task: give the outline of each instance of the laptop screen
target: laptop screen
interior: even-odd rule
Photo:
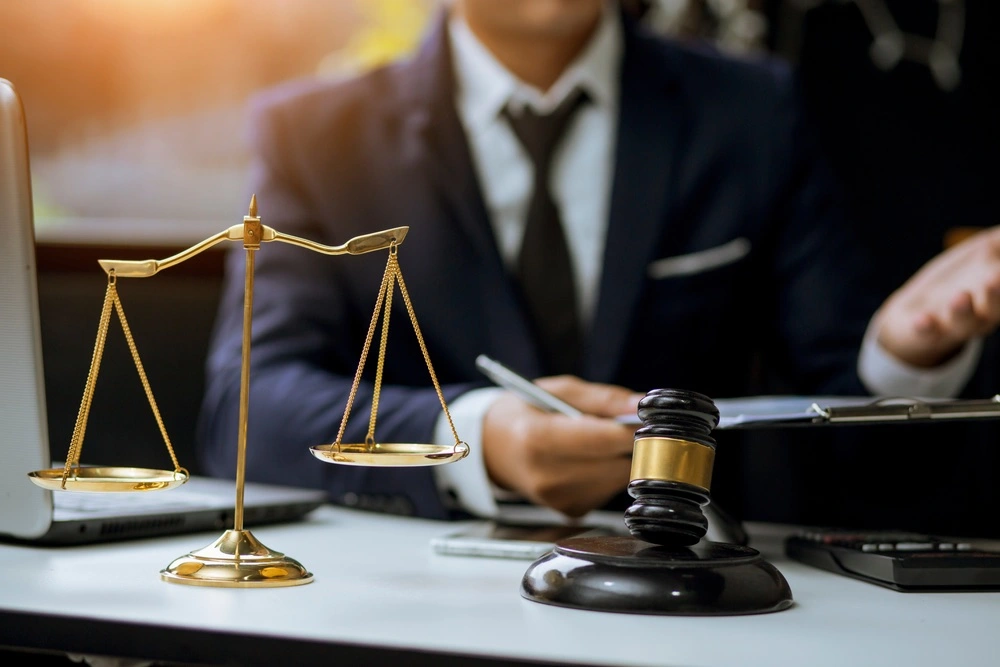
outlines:
[[[51,493],[32,484],[26,472],[50,466],[36,278],[32,199],[25,116],[22,104],[11,83],[0,78],[0,286],[0,374],[0,532],[26,538],[39,536],[47,531],[52,515]]]

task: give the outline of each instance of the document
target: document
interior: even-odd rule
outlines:
[[[770,428],[834,424],[911,422],[921,420],[987,419],[1000,417],[1000,394],[984,399],[941,399],[918,397],[905,397],[769,395],[713,399],[720,413],[719,429]],[[476,360],[477,367],[499,386],[506,388],[541,409],[576,417],[581,415],[580,411],[486,355],[479,355]],[[618,422],[628,425],[642,425],[636,413],[617,417]]]

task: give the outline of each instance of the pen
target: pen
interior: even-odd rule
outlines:
[[[478,355],[475,362],[478,369],[492,381],[499,386],[511,391],[527,402],[541,409],[552,412],[556,412],[573,417],[582,416],[582,412],[543,389],[534,383],[485,355]]]

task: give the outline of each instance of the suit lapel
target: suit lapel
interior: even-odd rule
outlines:
[[[447,29],[447,12],[442,10],[435,25],[414,60],[399,71],[403,114],[402,160],[408,171],[427,180],[434,197],[430,208],[434,225],[440,224],[444,231],[434,233],[455,234],[455,242],[446,244],[461,248],[449,269],[456,279],[447,281],[447,289],[452,293],[444,304],[475,304],[475,311],[462,313],[464,336],[472,342],[487,341],[486,349],[464,350],[460,363],[474,373],[474,358],[477,353],[491,354],[527,373],[538,373],[539,357],[526,318],[500,256],[465,134],[454,104],[454,83]]]
[[[656,242],[661,234],[670,200],[672,173],[680,140],[680,131],[684,119],[676,94],[676,83],[665,69],[662,45],[636,32],[636,27],[625,22],[625,44],[616,158],[610,208],[610,214],[598,305],[586,344],[584,378],[606,382],[613,381],[633,320],[642,313],[636,313],[643,286],[647,264],[653,259]]]

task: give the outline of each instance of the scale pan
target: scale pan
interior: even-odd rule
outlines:
[[[310,450],[315,457],[325,462],[347,465],[372,466],[425,466],[445,464],[460,460],[468,454],[469,446],[462,442],[454,445],[441,445],[402,443],[350,444],[328,444],[311,447]]]
[[[38,486],[54,491],[103,492],[129,492],[162,490],[178,486],[186,482],[190,475],[185,471],[180,471],[127,467],[103,467],[94,466],[73,468],[63,484],[64,468],[52,468],[28,473],[29,479]]]

